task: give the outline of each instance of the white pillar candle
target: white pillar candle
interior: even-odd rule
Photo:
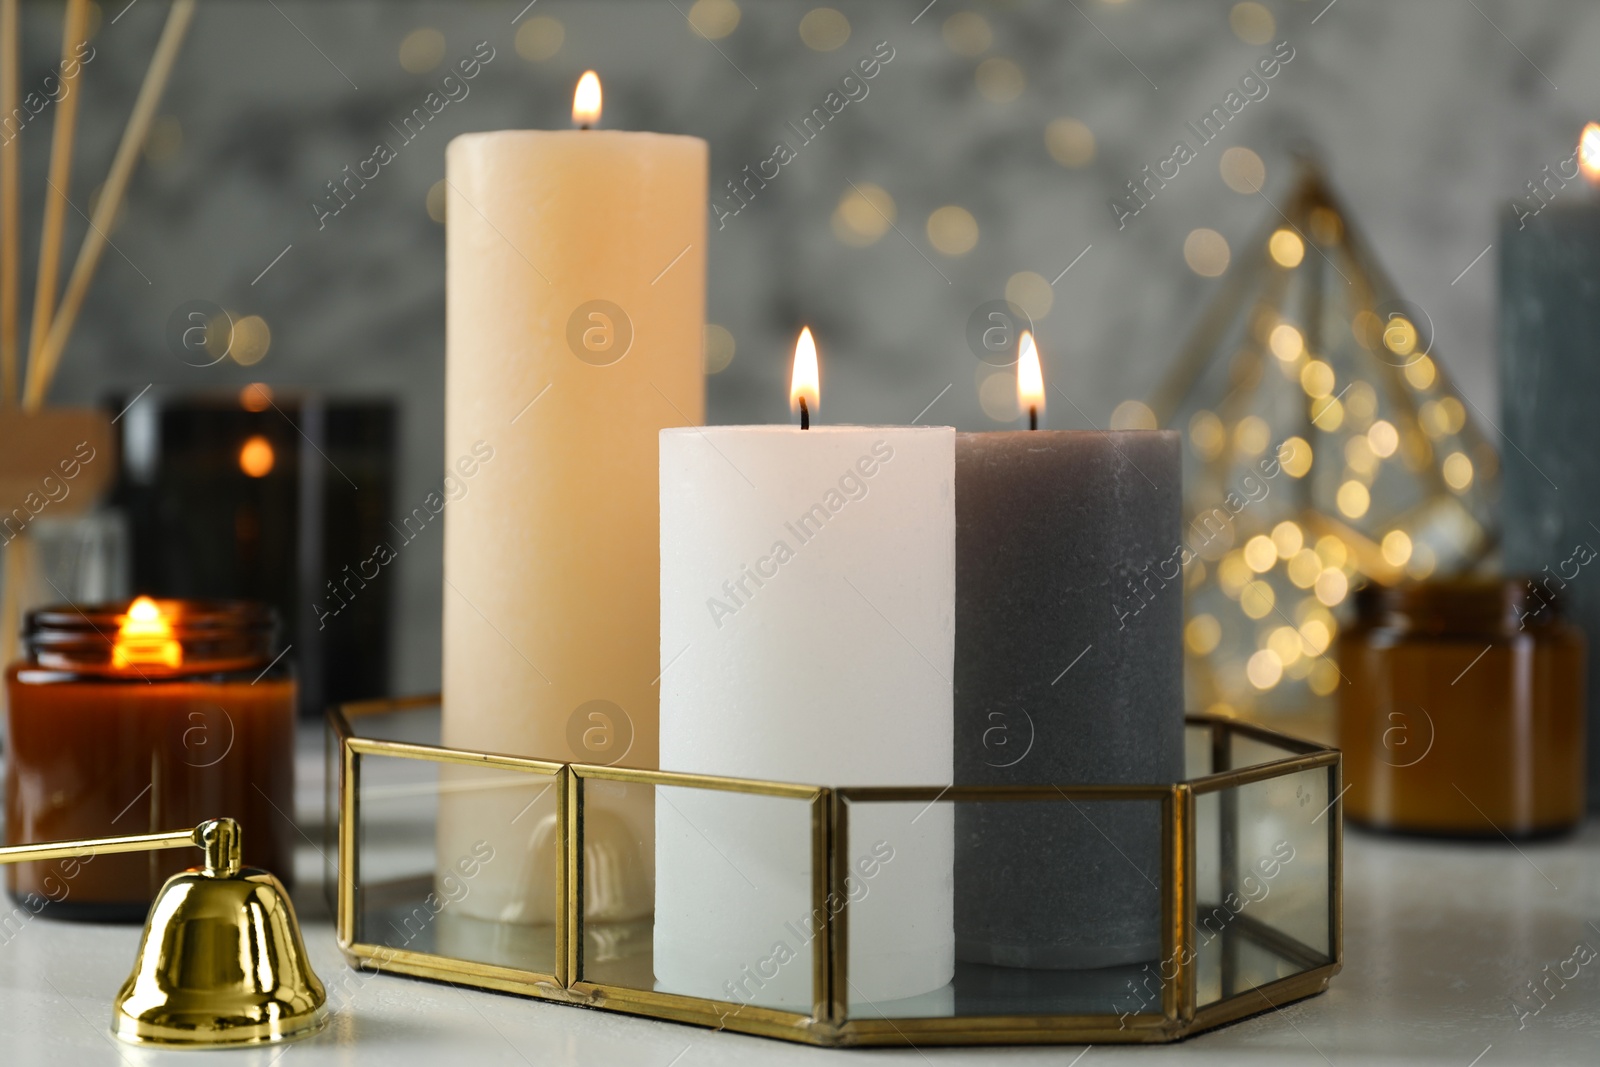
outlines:
[[[824,785],[943,785],[951,781],[954,576],[954,431],[948,427],[749,427],[664,430],[661,435],[661,757],[663,769]],[[809,1011],[812,975],[805,946],[811,917],[809,829],[803,805],[676,788],[657,807],[657,882],[654,961],[658,990]],[[950,806],[913,804],[851,811],[850,1000],[883,1003],[943,988],[953,976],[952,825]]]
[[[707,145],[698,138],[610,130],[476,132],[455,138],[448,149],[446,463],[459,489],[446,506],[443,660],[443,742],[454,747],[553,759],[653,767],[657,761],[658,585],[657,433],[661,428],[702,422]],[[440,802],[439,862],[445,869],[483,839],[497,854],[458,909],[483,918],[545,923],[554,918],[555,870],[534,848],[553,829],[554,791],[529,806],[537,789],[469,790],[465,784]],[[650,908],[647,854],[635,886],[623,895],[637,914]],[[648,809],[622,813],[632,838],[649,842],[653,818]],[[598,120],[598,83],[590,73],[579,88],[593,90],[593,115],[574,115],[584,126]]]

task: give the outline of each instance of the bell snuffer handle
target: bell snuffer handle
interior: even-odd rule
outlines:
[[[240,828],[234,819],[224,818],[205,821],[195,828],[151,834],[133,835],[0,847],[0,864],[6,864],[110,854],[148,851],[189,846],[204,848],[207,870],[217,873],[231,873],[239,868]]]

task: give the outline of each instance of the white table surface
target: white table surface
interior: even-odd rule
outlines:
[[[1095,1062],[1299,1065],[1400,1063],[1487,1067],[1515,1063],[1592,1065],[1600,1061],[1600,957],[1583,966],[1563,989],[1552,979],[1544,1008],[1519,1020],[1511,998],[1535,1007],[1527,984],[1570,958],[1581,942],[1600,952],[1600,821],[1592,820],[1573,838],[1530,844],[1448,844],[1346,831],[1345,968],[1324,994],[1170,1046],[856,1050],[828,1050],[407,979],[352,971],[339,954],[321,888],[321,755],[309,744],[301,765],[298,817],[306,837],[296,865],[301,887],[295,896],[313,966],[327,985],[346,989],[333,1022],[316,1037],[274,1048],[203,1052],[157,1051],[123,1045],[108,1033],[110,1002],[132,965],[139,929],[33,919],[0,944],[0,1065],[97,1064],[363,1065],[504,1064],[668,1067],[914,1063],[1092,1066]]]

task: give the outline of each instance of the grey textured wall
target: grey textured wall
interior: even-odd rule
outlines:
[[[1567,157],[1581,123],[1600,114],[1600,7],[1578,3],[1430,0],[1271,0],[1239,9],[1224,0],[1183,0],[833,3],[850,23],[848,39],[826,52],[801,40],[809,3],[744,0],[736,29],[711,43],[690,28],[691,0],[415,3],[204,0],[162,110],[161,138],[141,167],[53,397],[60,402],[93,402],[112,390],[238,388],[248,381],[396,398],[403,414],[398,509],[408,511],[442,475],[443,229],[425,210],[450,136],[475,129],[566,126],[575,77],[594,66],[606,84],[605,126],[695,133],[710,140],[714,185],[765,157],[861,58],[886,41],[895,58],[743,211],[709,235],[710,317],[736,339],[734,360],[708,384],[711,421],[782,421],[791,332],[809,321],[824,352],[827,420],[908,422],[948,386],[925,419],[973,429],[999,425],[978,402],[979,365],[964,339],[968,315],[1021,271],[1060,277],[1039,331],[1048,376],[1074,399],[1049,413],[1054,427],[1104,426],[1117,402],[1148,393],[1220,282],[1186,267],[1183,241],[1196,227],[1217,230],[1238,252],[1286,187],[1290,148],[1314,142],[1399,284],[1433,316],[1443,357],[1476,405],[1494,412],[1492,252],[1461,274],[1494,239],[1494,216],[1544,167]],[[165,12],[159,0],[106,0],[87,73],[73,199],[84,210],[107,165]],[[435,87],[448,67],[486,40],[496,58],[352,203],[320,228],[311,202]],[[188,368],[169,352],[162,330],[172,308],[196,297],[266,318],[272,348],[256,367]],[[1295,58],[1120,231],[1108,203],[1147,164],[1154,165],[1281,40]],[[440,550],[420,545],[401,562],[395,688],[412,691],[437,684]],[[853,183],[878,186],[892,198],[895,227],[863,246],[839,239],[833,214]],[[27,3],[25,81],[36,84],[55,62],[61,5]],[[977,223],[977,245],[959,257],[939,253],[926,230],[930,213],[947,204],[963,207]],[[1067,168],[1046,150],[1046,124],[1066,116],[1082,121],[1094,136],[1093,160]],[[44,118],[23,133],[31,264],[48,141]],[[1239,145],[1260,154],[1268,179],[1261,194],[1232,192],[1218,171],[1223,151]],[[420,27],[443,35],[441,65],[417,74],[401,67],[402,42]],[[541,60],[518,54],[518,28],[537,17],[561,24],[561,47]],[[523,35],[527,53],[553,32],[546,21]]]

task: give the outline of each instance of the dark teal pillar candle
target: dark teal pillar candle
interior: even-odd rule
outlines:
[[[1171,431],[960,433],[956,443],[957,588],[955,678],[955,772],[957,784],[1042,785],[1175,782],[1183,778],[1182,587],[1180,436]],[[955,888],[957,957],[964,962],[1014,967],[1074,969],[1105,967],[1156,959],[1160,954],[1161,823],[1158,802],[1072,804],[1058,798],[1053,803],[958,804]]]
[[[1587,632],[1591,663],[1587,713],[1589,805],[1600,806],[1600,686],[1594,682],[1595,639],[1600,633],[1600,563],[1592,562],[1600,549],[1600,198],[1578,180],[1560,194],[1572,200],[1546,205],[1535,215],[1525,209],[1505,216],[1500,235],[1500,354],[1503,547],[1505,573],[1530,577],[1533,605],[1559,598],[1566,616]]]

